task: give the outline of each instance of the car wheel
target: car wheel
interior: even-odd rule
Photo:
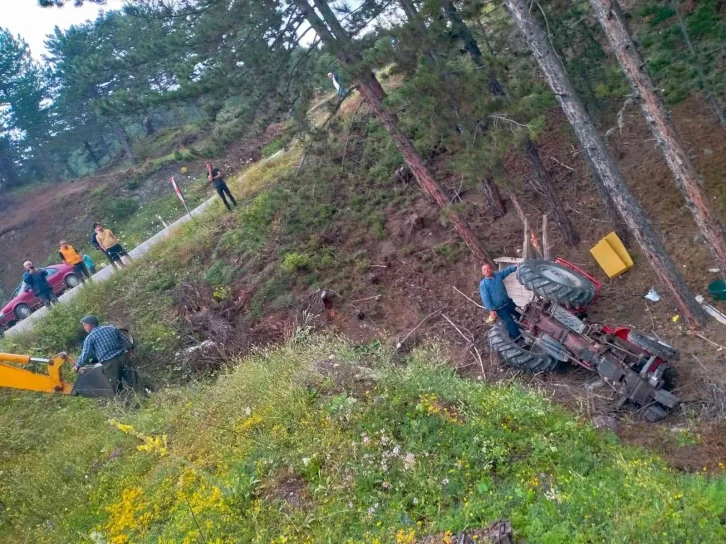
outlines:
[[[64,279],[65,283],[68,288],[73,288],[77,286],[80,282],[78,277],[74,274],[70,274]]]
[[[17,318],[20,320],[24,319],[30,316],[32,312],[30,307],[25,304],[20,304],[16,306],[14,312]]]

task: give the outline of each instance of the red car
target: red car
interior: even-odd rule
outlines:
[[[20,291],[24,285],[22,282],[14,291],[11,299],[0,311],[0,330],[5,329],[16,321],[27,318],[34,310],[42,306],[41,301],[31,292]],[[54,291],[56,295],[60,295],[67,289],[73,288],[78,285],[80,281],[73,268],[64,264],[57,264],[42,268],[48,272],[47,279]]]

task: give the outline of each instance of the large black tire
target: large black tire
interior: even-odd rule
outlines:
[[[504,324],[500,321],[493,326],[489,333],[489,341],[490,347],[504,363],[511,367],[531,373],[550,372],[556,371],[559,367],[561,362],[546,354],[540,354],[531,352],[515,343],[509,335]]]
[[[522,262],[517,269],[517,278],[520,283],[538,296],[566,307],[576,309],[586,307],[594,298],[596,294],[596,288],[594,284],[582,275],[566,267],[550,261],[529,259]]]
[[[671,346],[661,342],[655,338],[643,334],[632,330],[628,334],[627,341],[639,347],[651,355],[658,357],[666,361],[674,361],[679,360],[679,352]]]

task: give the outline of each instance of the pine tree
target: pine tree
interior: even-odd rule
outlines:
[[[681,143],[680,136],[663,103],[648,72],[647,65],[640,54],[632,38],[617,0],[591,0],[592,8],[606,35],[630,83],[638,97],[644,115],[651,131],[661,149],[699,229],[704,236],[716,264],[726,278],[726,241],[720,221],[712,207],[708,196],[692,163],[688,154]]]
[[[492,259],[465,219],[455,210],[450,208],[450,201],[407,136],[401,131],[397,116],[382,104],[386,96],[380,84],[368,65],[364,63],[360,52],[356,50],[354,43],[325,0],[313,0],[314,7],[319,11],[320,17],[307,0],[294,0],[295,4],[326,46],[333,52],[341,65],[349,70],[356,80],[358,90],[386,129],[424,192],[441,208],[445,210],[449,219],[461,237],[480,261],[490,261]]]
[[[706,316],[667,253],[659,236],[648,219],[641,205],[632,194],[593,123],[576,94],[561,62],[555,53],[547,37],[524,0],[506,0],[506,4],[519,30],[538,63],[588,157],[592,168],[598,172],[599,176],[633,235],[655,272],[670,292],[683,315],[693,326],[703,326],[706,321]]]

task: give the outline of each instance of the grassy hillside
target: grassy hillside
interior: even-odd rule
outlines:
[[[501,517],[510,520],[518,536],[530,542],[719,542],[726,538],[721,516],[726,506],[726,479],[705,474],[679,475],[651,455],[619,445],[615,438],[578,422],[535,392],[516,386],[494,386],[458,379],[435,346],[392,361],[391,351],[378,345],[354,346],[336,338],[310,336],[303,327],[283,348],[260,352],[240,362],[211,384],[193,384],[159,393],[136,409],[125,408],[123,401],[100,405],[97,401],[15,394],[0,398],[2,467],[0,530],[5,542],[214,543],[331,542],[412,544],[424,535],[484,526]]]
[[[683,473],[651,453],[621,445],[613,435],[593,430],[585,420],[613,408],[605,392],[587,392],[585,372],[531,379],[527,388],[488,357],[481,311],[451,289],[457,286],[475,298],[479,266],[455,237],[446,218],[425,201],[415,183],[393,179],[401,160],[382,128],[353,95],[328,125],[330,131],[229,179],[241,206],[228,213],[221,204],[182,228],[143,259],[106,282],[82,290],[74,301],[52,310],[33,333],[0,340],[0,350],[47,355],[64,349],[77,354],[83,335],[77,320],[88,312],[131,329],[139,341],[139,366],[161,389],[149,399],[106,403],[0,391],[0,510],[0,539],[9,542],[249,542],[414,543],[427,534],[452,532],[506,518],[528,542],[713,542],[723,540],[726,487],[717,425],[713,443],[699,425],[719,409],[721,354],[686,336],[667,299],[649,308],[638,304],[654,277],[634,250],[637,266],[615,284],[606,284],[593,314],[600,320],[651,330],[697,357],[710,372],[707,381],[692,365],[680,364],[687,408],[650,432],[654,444],[674,444]],[[495,254],[512,255],[521,242],[520,222],[513,212],[496,221],[486,215],[478,188],[450,174],[452,156],[440,150],[429,156],[443,184],[465,196],[459,205]],[[553,173],[585,242],[564,254],[576,263],[589,263],[588,246],[609,231],[589,181],[562,169]],[[471,360],[455,346],[461,337],[440,317],[441,312],[472,335],[484,354],[483,383],[457,378],[450,369],[471,370]],[[694,233],[683,227],[669,235],[669,244],[689,254],[689,282],[702,282],[705,248],[689,243]],[[547,153],[585,172],[584,160],[565,151],[566,132],[554,114],[547,127]],[[538,195],[525,185],[516,188],[532,217],[540,215]],[[622,412],[623,427],[638,433],[637,415],[630,407]],[[526,181],[526,164],[513,154],[510,169]],[[635,177],[641,193],[651,185],[651,171]],[[676,189],[665,179],[661,195],[677,200]],[[643,140],[640,126],[625,131],[624,139]],[[554,395],[573,409],[566,413],[545,398]],[[318,328],[345,334],[348,340],[318,335]],[[322,288],[332,295],[330,308],[316,298]],[[389,348],[406,335],[408,341],[399,352]],[[554,245],[563,250],[558,232],[552,232]],[[659,214],[667,226],[673,215]]]

